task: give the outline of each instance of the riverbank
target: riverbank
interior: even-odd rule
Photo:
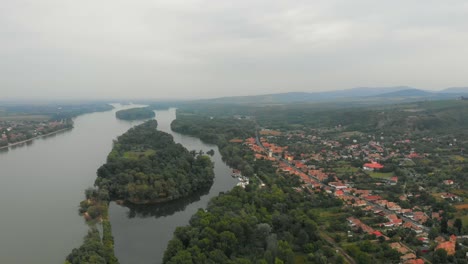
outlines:
[[[9,148],[14,146],[23,144],[29,142],[33,141],[33,140],[41,138],[52,135],[65,131],[73,129],[73,127],[69,127],[71,128],[66,128],[55,131],[42,135],[37,136],[26,140],[9,144],[6,146],[0,147],[0,150],[3,149]]]

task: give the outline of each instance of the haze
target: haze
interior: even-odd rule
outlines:
[[[468,3],[464,1],[301,1],[259,1],[243,0],[229,1],[177,0],[158,1],[134,0],[84,0],[80,1],[62,0],[2,0],[0,12],[0,91],[3,98],[84,98],[199,98],[297,91],[319,91],[349,88],[357,86],[383,86],[406,85],[427,89],[440,89],[453,86],[466,86],[468,82],[468,68],[465,63],[468,56]]]

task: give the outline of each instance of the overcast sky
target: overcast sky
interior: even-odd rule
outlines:
[[[389,86],[406,85],[428,89],[438,89],[455,86],[468,86],[468,1],[442,0],[343,1],[247,0],[163,0],[0,0],[0,98],[193,98],[272,93],[292,91],[319,91],[343,89],[359,86]]]

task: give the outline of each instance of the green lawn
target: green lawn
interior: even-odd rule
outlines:
[[[335,168],[335,171],[338,173],[355,172],[356,172],[360,169],[358,168],[353,167],[349,166],[345,166],[347,167],[341,167]]]
[[[376,178],[387,179],[393,176],[394,175],[393,172],[384,173],[380,172],[369,172],[369,174],[372,178]]]

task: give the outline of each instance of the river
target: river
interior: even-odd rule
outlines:
[[[211,188],[193,196],[166,204],[153,206],[135,206],[127,207],[111,203],[109,214],[115,243],[115,253],[121,264],[146,263],[161,263],[164,251],[168,242],[172,238],[175,227],[187,225],[191,216],[200,208],[206,208],[209,200],[221,192],[225,192],[231,189],[236,185],[237,181],[231,177],[231,170],[222,160],[217,147],[218,146],[206,144],[197,138],[187,136],[171,131],[170,124],[176,117],[175,113],[175,109],[160,111],[156,111],[156,118],[158,122],[158,129],[171,134],[176,142],[181,144],[189,150],[202,150],[206,152],[211,149],[215,150],[215,154],[212,158],[214,165],[215,177],[214,182]]]
[[[114,111],[87,114],[74,118],[74,128],[69,130],[4,150],[0,152],[0,263],[63,263],[66,256],[73,248],[79,246],[88,229],[83,219],[78,214],[78,206],[80,201],[84,199],[84,190],[94,184],[97,168],[103,164],[112,146],[112,140],[139,122],[133,122],[121,121],[115,118],[115,111],[133,106],[119,106]]]
[[[80,246],[88,228],[83,219],[78,214],[78,203],[84,199],[84,190],[94,184],[97,169],[104,163],[112,147],[112,140],[140,122],[121,121],[115,118],[115,111],[133,107],[137,105],[122,106],[117,104],[115,109],[111,111],[87,114],[75,118],[73,129],[35,140],[0,152],[0,263],[62,263],[67,255],[74,248]],[[216,153],[212,158],[215,164],[216,177],[211,189],[181,200],[158,206],[123,207],[112,203],[110,207],[110,215],[115,241],[116,254],[122,264],[131,263],[160,263],[167,244],[177,226],[187,225],[190,218],[198,209],[206,207],[209,199],[220,192],[229,190],[236,184],[236,180],[230,177],[230,170],[221,159],[217,146],[204,144],[199,139],[175,133],[170,130],[170,124],[175,118],[175,109],[156,112],[159,129],[173,135],[176,142],[180,143],[190,150],[194,149],[206,151],[214,149]]]

